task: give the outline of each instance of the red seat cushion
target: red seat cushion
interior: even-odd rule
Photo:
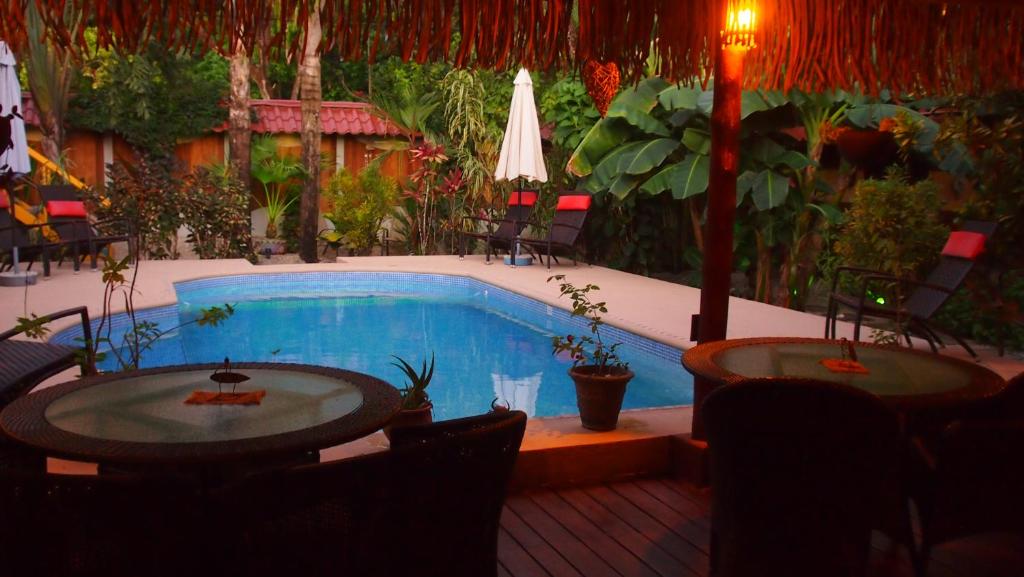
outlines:
[[[942,256],[950,256],[974,260],[984,251],[985,235],[976,232],[960,231],[954,231],[950,235],[942,251]]]
[[[588,210],[591,204],[592,197],[588,195],[565,195],[559,197],[556,210],[561,211],[569,211],[573,210],[584,211]]]
[[[7,192],[3,190],[0,190],[0,209],[9,209],[10,206],[7,194]]]
[[[524,206],[533,206],[536,202],[538,197],[538,193],[534,191],[515,191],[510,194],[508,205],[513,206],[521,205]]]
[[[48,201],[45,206],[48,217],[72,217],[85,218],[87,214],[84,203],[80,201]]]

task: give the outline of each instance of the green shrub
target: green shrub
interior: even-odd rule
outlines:
[[[152,259],[176,259],[178,254],[176,233],[184,221],[181,212],[183,201],[180,181],[176,175],[176,164],[173,159],[162,157],[140,157],[132,165],[116,161],[108,168],[110,180],[104,193],[89,189],[83,194],[99,219],[123,219],[137,232],[140,244],[140,253]]]
[[[343,169],[334,175],[329,182],[325,193],[330,209],[324,216],[334,225],[336,231],[342,235],[343,244],[352,254],[363,255],[368,254],[373,246],[378,242],[378,235],[384,220],[388,216],[397,200],[398,187],[394,179],[381,175],[378,169],[371,165],[355,176]]]
[[[864,180],[857,185],[854,198],[837,238],[836,251],[844,265],[868,268],[900,277],[918,278],[922,271],[937,258],[948,229],[938,222],[940,204],[935,183],[926,180],[911,185],[901,173],[893,171],[883,180]]]
[[[220,258],[252,258],[251,234],[249,206],[249,195],[240,182],[233,178],[224,166],[211,168],[199,167],[184,179],[182,187],[183,202],[181,208],[185,224],[190,232],[187,239],[198,256],[203,259]]]
[[[925,180],[912,185],[898,169],[891,169],[884,180],[864,180],[857,185],[851,207],[837,236],[835,250],[842,265],[866,268],[902,278],[920,279],[925,268],[933,263],[938,255],[947,229],[938,222],[939,202],[936,183]],[[910,290],[905,284],[894,282],[873,282],[868,288],[869,297],[882,303],[901,303]],[[898,336],[907,320],[897,317],[892,325],[872,333],[873,341],[898,345]],[[839,279],[844,290],[859,293],[862,289],[857,275],[844,274]]]

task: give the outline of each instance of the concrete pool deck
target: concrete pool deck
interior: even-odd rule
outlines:
[[[564,274],[576,285],[591,283],[600,286],[599,299],[606,301],[610,312],[604,317],[607,323],[683,350],[691,347],[689,331],[691,316],[699,310],[699,289],[595,266],[554,266],[551,271],[540,265],[512,268],[500,263],[485,264],[483,256],[474,255],[462,260],[455,256],[342,257],[333,263],[255,266],[244,260],[205,260],[141,261],[134,306],[140,309],[176,303],[174,282],[226,275],[323,271],[356,272],[411,272],[467,276],[564,309],[569,309],[569,300],[560,298],[557,283],[546,281],[552,274]],[[539,484],[555,484],[615,478],[641,473],[666,473],[672,468],[675,441],[690,433],[692,407],[624,411],[617,431],[601,434],[582,429],[577,417],[531,418],[520,464],[521,475]],[[72,306],[87,305],[93,318],[100,316],[104,288],[100,273],[84,269],[77,275],[67,265],[54,269],[53,276],[31,287],[0,287],[0,327],[13,327],[18,317],[31,313],[42,315]],[[730,304],[729,338],[772,336],[822,337],[823,317],[733,297]],[[356,442],[322,451],[323,458],[328,459],[379,450],[388,445],[380,432]],[[1009,357],[999,358],[990,347],[978,347],[984,364],[1007,378],[1024,370],[1024,362]],[[46,382],[43,386],[74,378],[76,371],[70,369]],[[852,337],[852,324],[839,322],[838,335]],[[951,346],[943,354],[968,358],[959,347]],[[53,323],[54,332],[75,323],[73,318]]]

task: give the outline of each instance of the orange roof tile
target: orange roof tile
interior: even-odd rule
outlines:
[[[342,102],[321,102],[321,134],[387,136],[400,135],[398,128],[388,121],[375,115],[372,111],[372,105],[365,103],[340,101]],[[297,134],[301,132],[301,102],[297,100],[250,100],[250,106],[255,111],[256,119],[251,128],[254,133],[293,133]],[[22,114],[27,125],[39,126],[39,116],[29,93],[24,91]],[[213,129],[216,133],[228,130],[227,122]]]
[[[321,134],[387,136],[400,134],[399,130],[391,123],[373,113],[371,105],[358,102],[321,102]],[[301,102],[297,100],[251,100],[250,105],[255,112],[257,120],[252,124],[252,131],[262,133],[301,133]]]

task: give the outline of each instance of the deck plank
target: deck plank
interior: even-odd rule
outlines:
[[[553,577],[582,577],[580,573],[569,563],[529,524],[525,522],[512,506],[506,506],[502,520],[502,525],[524,550],[532,557]],[[518,498],[512,497],[509,501],[514,501]]]
[[[544,492],[529,495],[537,505],[546,511],[568,530],[588,544],[593,551],[610,566],[625,577],[658,577],[659,573],[654,571],[607,534],[606,529],[593,523],[555,492]]]
[[[680,514],[693,519],[706,527],[710,529],[710,507],[708,503],[701,505],[688,498],[683,496],[677,491],[672,488],[662,479],[639,479],[635,484]]]
[[[502,515],[502,527],[499,531],[498,542],[498,558],[499,566],[515,577],[550,577],[549,573],[535,560],[526,551],[503,526],[508,518],[506,513]]]
[[[710,497],[708,492],[669,478],[659,478],[596,486],[527,493],[509,497],[499,537],[499,560],[498,573],[499,577],[609,576],[640,577],[705,577],[708,572],[707,544],[710,520]],[[1024,577],[1024,535],[986,535],[939,545],[934,548],[927,577]],[[907,555],[902,548],[890,552],[888,537],[876,532],[872,538],[873,549],[868,571],[869,577],[914,577]]]
[[[584,491],[579,489],[559,491],[559,495],[592,523],[600,528],[632,554],[659,574],[665,576],[696,576],[697,574],[690,570],[677,559],[673,557],[620,518],[596,501]]]
[[[550,572],[553,566],[558,568],[558,574],[552,573],[554,577],[565,575],[583,575],[587,577],[620,577],[619,573],[607,564],[590,549],[585,542],[564,528],[559,522],[538,506],[526,495],[515,495],[507,500],[506,506],[522,518],[545,542],[546,547],[539,547],[540,551],[552,550],[569,563],[563,565],[555,560],[552,566],[544,565]]]
[[[710,553],[710,540],[709,525],[699,522],[700,517],[695,518],[681,514],[654,497],[635,483],[619,483],[611,486],[612,490],[657,521],[699,549],[705,554]]]
[[[708,575],[708,559],[706,554],[691,543],[676,534],[642,510],[605,485],[586,488],[586,493],[614,513],[652,542],[680,561],[698,575]]]

